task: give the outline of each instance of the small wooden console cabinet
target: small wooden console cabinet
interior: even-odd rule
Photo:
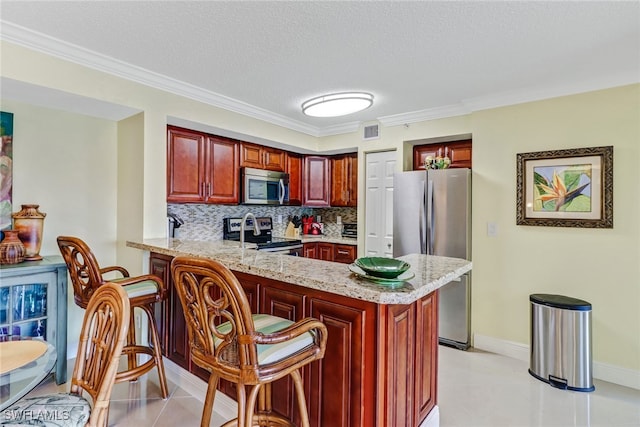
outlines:
[[[57,360],[55,370],[55,378],[58,385],[67,382],[67,267],[61,256],[48,256],[39,261],[30,261],[12,265],[0,265],[0,335],[18,335],[22,337],[32,337],[41,338],[54,345],[57,353]]]

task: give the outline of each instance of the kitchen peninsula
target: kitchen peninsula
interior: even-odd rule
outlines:
[[[232,270],[244,288],[253,312],[267,313],[296,321],[309,315],[324,322],[328,330],[327,351],[323,360],[304,369],[302,374],[308,401],[309,416],[313,426],[420,426],[436,405],[438,325],[438,288],[471,270],[471,262],[460,259],[412,254],[400,258],[410,264],[415,277],[396,288],[379,285],[358,278],[343,264],[240,248],[237,241],[189,241],[161,238],[127,243],[127,246],[150,252],[150,272],[163,278],[171,292],[158,318],[165,356],[203,379],[209,375],[190,362],[186,329],[179,300],[173,288],[169,267],[172,256],[187,255],[215,259]],[[296,420],[292,384],[284,378],[279,385],[273,387],[273,405],[275,410]],[[220,390],[235,399],[235,393],[231,384],[220,383]]]

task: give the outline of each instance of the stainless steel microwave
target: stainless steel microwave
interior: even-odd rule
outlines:
[[[241,177],[242,188],[241,195],[243,204],[285,205],[289,203],[289,174],[283,172],[271,171],[244,167],[246,168],[242,168]]]

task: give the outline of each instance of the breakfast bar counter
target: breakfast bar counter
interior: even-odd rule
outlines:
[[[471,270],[471,262],[461,259],[414,254],[398,258],[410,264],[410,280],[390,286],[371,282],[351,272],[349,266],[344,264],[259,251],[248,245],[244,250],[235,241],[198,241],[161,238],[127,242],[127,246],[150,252],[150,272],[163,278],[169,290],[169,297],[156,316],[162,338],[164,355],[182,367],[206,380],[209,374],[191,362],[185,322],[179,299],[174,289],[170,272],[170,263],[173,257],[183,255],[214,259],[226,266],[235,274],[246,293],[252,312],[269,314],[296,321],[309,316],[321,320],[328,329],[327,349],[323,359],[305,368],[302,373],[311,425],[345,427],[437,426],[439,420],[436,403],[438,339],[438,291],[440,287]],[[274,410],[297,422],[298,416],[294,403],[292,382],[283,378],[274,385],[272,395]],[[235,399],[233,385],[220,381],[219,390]]]
[[[471,270],[471,262],[463,259],[426,255],[412,254],[397,258],[410,264],[415,277],[400,286],[394,287],[373,283],[358,277],[350,272],[348,265],[337,263],[254,250],[255,246],[247,242],[245,250],[241,250],[238,242],[226,240],[202,241],[184,240],[160,238],[161,239],[146,239],[142,242],[127,242],[127,246],[171,256],[187,255],[215,259],[233,271],[242,272],[344,296],[382,304],[409,304],[426,295]]]

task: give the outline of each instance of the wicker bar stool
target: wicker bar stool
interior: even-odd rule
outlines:
[[[37,396],[32,395],[22,399],[4,411],[5,416],[1,425],[36,425],[50,427],[107,427],[111,394],[120,357],[126,337],[130,314],[130,306],[128,298],[123,288],[114,284],[107,284],[95,292],[85,311],[74,370],[72,375],[70,392]],[[22,414],[15,419],[5,414]],[[84,396],[85,392],[91,397],[91,402]]]
[[[237,384],[238,417],[222,426],[236,425],[241,427],[262,426],[294,426],[291,421],[271,411],[271,383],[290,374],[293,380],[302,426],[309,427],[309,422],[300,370],[303,366],[324,357],[327,335],[327,329],[323,323],[313,318],[305,318],[295,323],[286,319],[264,314],[252,314],[246,295],[237,279],[230,270],[213,260],[184,257],[175,257],[171,265],[172,276],[184,311],[189,336],[191,360],[210,373],[201,423],[202,427],[209,427],[217,385],[220,378]]]
[[[154,304],[167,298],[166,287],[159,277],[152,275],[145,275],[130,277],[128,271],[121,266],[100,267],[95,256],[87,244],[77,237],[59,236],[57,242],[61,253],[67,265],[74,291],[74,302],[85,310],[96,289],[108,282],[116,283],[122,286],[127,293],[130,302],[131,312],[127,337],[127,341],[122,353],[127,355],[128,364],[126,370],[117,372],[115,383],[135,380],[155,367],[158,371],[162,398],[167,399],[168,391],[162,356],[162,352],[153,309]],[[134,308],[138,307],[148,316],[152,346],[139,345],[136,341]],[[104,274],[116,272],[124,277],[115,279],[104,279]],[[139,364],[137,356],[143,354],[151,356],[146,362]]]

